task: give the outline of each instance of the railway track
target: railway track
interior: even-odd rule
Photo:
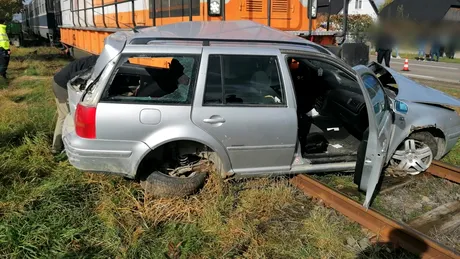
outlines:
[[[326,205],[334,209],[373,232],[376,235],[371,239],[375,243],[390,243],[395,247],[401,247],[414,254],[421,256],[421,258],[453,258],[460,259],[460,253],[436,241],[427,235],[428,231],[434,227],[445,228],[454,228],[460,226],[460,201],[457,201],[442,205],[430,211],[407,223],[399,222],[384,215],[372,209],[366,210],[361,204],[342,193],[336,190],[331,189],[322,183],[310,177],[303,175],[298,175],[291,180],[292,184],[300,189],[308,196],[322,200]],[[460,183],[460,168],[438,161],[434,161],[424,175],[431,175],[449,180],[456,183]],[[409,177],[396,183],[390,183],[381,189],[381,192],[388,192],[405,186],[416,180],[419,177]]]

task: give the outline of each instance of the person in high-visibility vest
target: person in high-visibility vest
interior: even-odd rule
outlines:
[[[0,75],[4,78],[6,79],[6,73],[10,58],[11,51],[10,50],[10,42],[8,37],[6,28],[5,21],[4,19],[0,18]]]

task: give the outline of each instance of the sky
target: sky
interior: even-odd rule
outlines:
[[[379,6],[384,3],[384,0],[374,0],[374,2],[375,2],[377,6]]]

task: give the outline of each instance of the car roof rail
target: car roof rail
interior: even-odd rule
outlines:
[[[193,38],[171,37],[135,37],[128,43],[131,45],[144,45],[148,44],[153,41],[189,41],[202,42],[203,46],[209,46],[210,42],[234,43],[255,43],[278,44],[285,44],[290,45],[305,46],[312,47],[313,44],[309,44],[309,42],[282,41],[274,40],[266,40],[230,39],[206,38]]]

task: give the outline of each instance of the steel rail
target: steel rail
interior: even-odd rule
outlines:
[[[340,193],[305,175],[298,175],[291,180],[292,184],[302,190],[306,195],[321,199],[325,204],[334,209],[378,235],[377,236],[378,241],[388,242],[401,247],[423,258],[453,258],[460,259],[460,255],[447,247],[433,240],[426,235],[414,229],[403,223],[397,222],[383,215],[372,209],[366,210],[362,205]]]
[[[441,177],[457,183],[460,183],[460,167],[459,167],[442,162],[438,161],[433,161],[431,165],[427,170],[426,172],[427,172],[435,176]]]

